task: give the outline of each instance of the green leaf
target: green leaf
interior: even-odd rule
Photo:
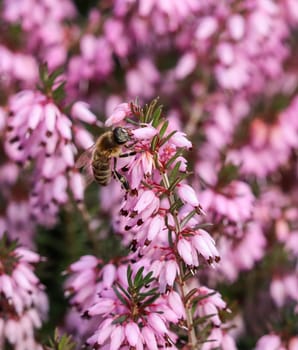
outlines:
[[[125,120],[126,122],[136,126],[140,126],[140,123],[133,120],[129,118],[125,118]]]
[[[150,283],[155,279],[153,278],[152,277],[153,273],[151,270],[144,278],[143,280],[145,285],[146,284]]]
[[[149,296],[154,295],[157,293],[158,289],[157,287],[155,288],[154,288],[144,293],[139,293],[139,295],[141,298],[145,298]]]
[[[155,128],[157,128],[161,121],[162,105],[159,105],[155,110],[153,113],[152,122],[152,126]]]
[[[145,116],[144,118],[146,123],[150,123],[152,121],[153,117],[153,113],[158,102],[159,98],[158,97],[153,100],[152,101],[149,105],[150,106],[146,105],[145,107],[146,113],[145,111]]]
[[[145,307],[146,306],[148,306],[154,303],[156,299],[157,300],[159,298],[160,294],[159,293],[155,295],[154,295],[146,300],[142,305]]]
[[[52,92],[52,96],[55,101],[58,102],[59,102],[64,99],[66,95],[65,90],[65,81],[63,82],[61,82],[56,89]]]
[[[190,290],[184,298],[184,302],[185,304],[188,303],[188,302],[193,295],[197,293],[197,288],[192,288],[194,289]]]
[[[170,158],[166,164],[165,163],[165,168],[167,169],[174,163],[176,159],[182,155],[184,151],[183,149],[178,149],[180,150],[177,150],[174,156]]]
[[[142,274],[144,270],[144,267],[141,267],[137,272],[134,279],[134,286],[139,287],[143,279]]]
[[[47,82],[48,78],[48,67],[47,63],[42,63],[41,65],[40,63],[39,70],[39,76],[42,83],[45,84]]]
[[[127,320],[129,316],[127,315],[122,315],[118,317],[111,323],[114,324],[121,324]]]
[[[210,314],[203,316],[202,316],[195,320],[197,321],[193,322],[197,324],[197,325],[205,323],[207,321],[214,316],[218,315],[215,313],[212,314]]]
[[[203,224],[199,224],[193,227],[194,230],[203,229],[209,228],[213,226],[215,224],[209,223],[201,223]]]
[[[201,295],[199,296],[194,298],[193,301],[195,303],[201,302],[200,301],[205,299],[211,296],[216,294],[218,292],[214,291],[207,294],[203,295]]]
[[[54,337],[53,341],[51,338],[49,341],[50,349],[53,350],[74,350],[77,346],[77,344],[73,341],[71,336],[66,334],[64,334],[60,337],[57,328],[55,331]]]
[[[125,289],[125,288],[118,283],[116,281],[117,286],[128,299],[132,298],[131,297],[128,291],[126,290]]]
[[[173,191],[178,184],[190,175],[190,173],[180,173],[179,177],[176,178],[171,184],[168,190],[171,192],[172,191]]]
[[[186,217],[184,217],[180,224],[181,230],[189,221],[195,214],[196,216],[197,211],[196,213],[196,210],[192,210]]]
[[[176,211],[180,209],[183,205],[183,203],[180,199],[176,199],[174,203],[171,205],[170,209],[169,209],[172,214]]]
[[[178,131],[172,131],[171,133],[161,140],[160,145],[160,147],[165,144],[165,143],[169,141],[169,139]]]
[[[157,135],[155,135],[152,140],[151,143],[151,150],[154,151],[155,151],[157,145],[159,141],[159,136]]]
[[[176,179],[179,172],[180,167],[181,165],[181,161],[178,161],[173,168],[170,174],[169,175],[169,180],[170,184],[174,182],[175,178]]]
[[[127,306],[128,307],[129,307],[129,303],[128,302],[118,290],[115,285],[114,287],[113,285],[113,289],[115,293],[118,298],[122,303],[122,304]],[[122,290],[123,290],[121,286],[119,284],[118,287]]]
[[[51,73],[48,77],[48,81],[51,87],[53,85],[57,77],[63,74],[64,70],[64,67],[60,67],[58,68]]]
[[[169,122],[167,119],[163,124],[159,132],[159,136],[161,140],[164,135],[168,127],[169,123]]]
[[[130,265],[128,265],[127,272],[127,279],[129,287],[133,288],[131,287],[133,287],[132,278],[132,270]]]

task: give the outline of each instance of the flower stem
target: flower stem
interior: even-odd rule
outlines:
[[[197,340],[195,330],[193,324],[192,312],[191,307],[187,302],[186,299],[187,290],[184,279],[185,276],[182,261],[177,265],[179,265],[179,271],[178,282],[180,287],[182,298],[184,305],[186,313],[186,318],[188,333],[188,343],[191,350],[197,350]],[[177,213],[172,213],[175,223],[176,232],[180,232],[181,228]],[[162,176],[164,185],[166,189],[170,189],[170,183],[167,174],[163,172]],[[175,197],[171,191],[168,196],[170,207],[176,202]]]

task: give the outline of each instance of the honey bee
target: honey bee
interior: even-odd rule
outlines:
[[[129,190],[129,185],[125,177],[116,170],[116,159],[120,156],[128,156],[134,154],[135,152],[126,153],[122,155],[122,146],[126,144],[130,139],[130,137],[127,129],[121,127],[117,127],[110,131],[107,131],[100,135],[94,145],[81,154],[75,164],[76,168],[89,168],[91,166],[92,173],[87,175],[87,184],[94,180],[101,185],[104,186],[108,185],[111,180],[112,174],[121,183],[125,190]],[[113,157],[114,161],[114,165],[112,170],[111,161]]]

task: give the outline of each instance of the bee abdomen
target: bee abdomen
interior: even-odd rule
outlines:
[[[107,185],[110,181],[111,177],[111,173],[110,164],[109,162],[93,162],[92,167],[95,180],[97,182],[101,185],[103,186]]]

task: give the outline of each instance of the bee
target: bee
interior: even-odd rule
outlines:
[[[116,159],[120,156],[129,156],[135,154],[135,152],[125,153],[127,154],[121,154],[122,148],[130,139],[129,133],[127,129],[121,127],[117,127],[112,130],[107,131],[100,135],[94,145],[81,154],[75,164],[76,168],[83,168],[87,169],[91,167],[92,173],[87,175],[87,184],[94,180],[101,185],[104,186],[108,185],[111,180],[112,174],[121,183],[125,190],[129,190],[129,185],[125,177],[116,170]],[[111,163],[112,157],[114,160],[113,170]]]

